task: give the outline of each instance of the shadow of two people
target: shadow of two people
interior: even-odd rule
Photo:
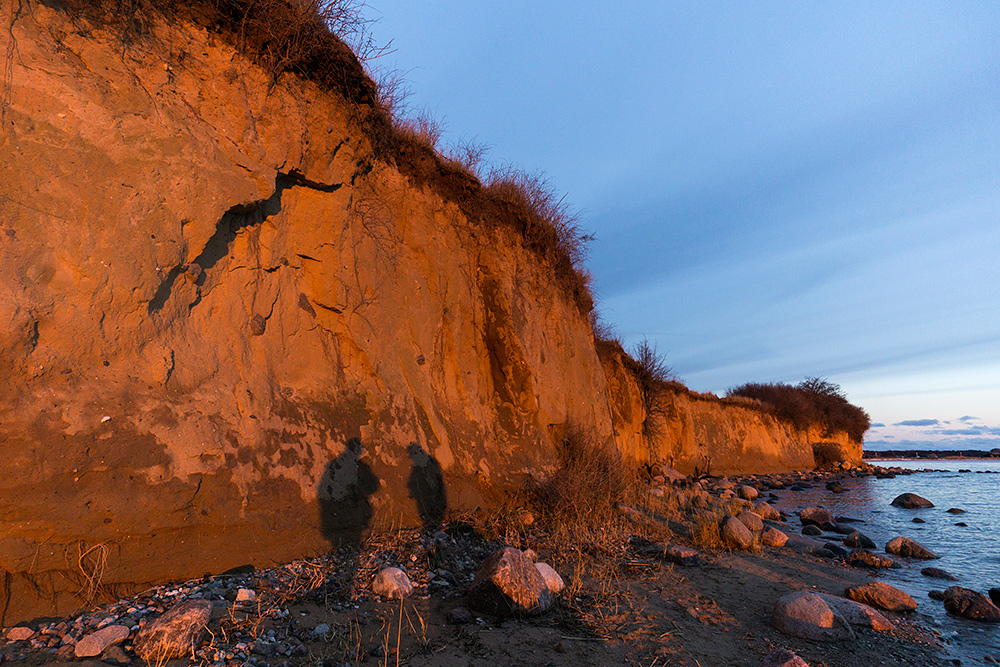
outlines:
[[[360,439],[352,438],[346,444],[344,451],[327,465],[317,489],[322,534],[334,545],[358,545],[371,523],[374,512],[370,497],[380,488],[380,481],[367,463],[362,460],[363,448]],[[411,464],[407,487],[408,495],[414,500],[421,522],[425,527],[440,525],[447,507],[447,499],[441,466],[435,458],[418,443],[411,443],[407,449]]]

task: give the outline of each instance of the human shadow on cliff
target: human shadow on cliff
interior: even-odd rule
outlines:
[[[379,480],[366,463],[360,460],[362,453],[361,439],[353,438],[346,443],[344,451],[328,464],[318,486],[317,493],[320,515],[321,534],[335,546],[358,546],[372,519],[373,510],[370,498],[379,487]]]
[[[414,442],[407,446],[412,465],[407,487],[411,496],[415,501],[420,518],[424,526],[440,526],[447,508],[447,501],[442,469],[435,457],[418,444]]]

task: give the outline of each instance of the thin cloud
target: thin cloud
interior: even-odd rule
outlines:
[[[905,420],[894,424],[894,426],[908,426],[919,427],[936,426],[940,424],[940,421],[936,419],[920,419],[916,420]]]
[[[883,423],[875,423],[871,425],[871,428],[884,428],[886,425]]]
[[[971,415],[966,415],[961,417],[960,417],[956,420],[959,421],[966,422],[975,421],[979,421],[979,417],[969,416]]]

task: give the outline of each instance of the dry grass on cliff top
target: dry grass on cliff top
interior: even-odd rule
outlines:
[[[293,74],[313,82],[355,105],[356,119],[368,136],[378,160],[395,165],[404,175],[435,190],[442,198],[455,202],[471,222],[495,229],[508,229],[520,236],[525,246],[547,267],[555,281],[584,314],[594,308],[589,275],[582,266],[590,237],[581,230],[577,217],[544,177],[512,166],[485,168],[486,147],[463,143],[444,154],[438,149],[442,125],[427,114],[408,115],[406,82],[397,70],[378,70],[379,58],[387,53],[372,40],[365,4],[359,0],[97,0],[63,0],[73,17],[114,29],[126,48],[135,48],[151,36],[154,24],[189,20],[210,29],[266,70],[275,84],[283,74]]]

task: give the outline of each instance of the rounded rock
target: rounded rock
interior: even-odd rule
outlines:
[[[913,493],[903,493],[896,497],[890,504],[893,506],[909,509],[921,509],[934,507],[933,503],[925,498]]]
[[[908,612],[917,609],[917,603],[909,594],[882,581],[875,581],[858,586],[848,587],[845,592],[847,597],[856,601],[889,611],[900,612]]]

